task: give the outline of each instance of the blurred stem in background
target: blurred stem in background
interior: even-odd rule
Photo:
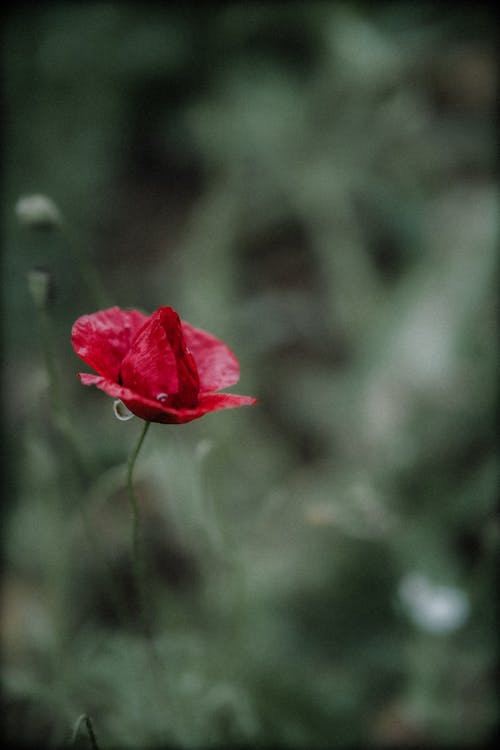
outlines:
[[[49,271],[43,268],[35,268],[28,272],[28,287],[34,303],[38,321],[40,344],[48,379],[48,386],[51,412],[53,422],[64,443],[64,449],[70,456],[71,462],[75,467],[82,484],[86,485],[90,479],[90,471],[77,435],[73,429],[64,404],[56,364],[56,357],[53,340],[51,317],[49,313],[49,304],[51,289],[51,277]]]
[[[16,204],[16,212],[19,222],[33,230],[44,231],[58,230],[66,241],[69,252],[97,307],[105,307],[109,305],[108,297],[97,272],[92,264],[88,262],[85,254],[82,250],[74,233],[57,206],[51,199],[44,195],[35,194],[21,197]]]
[[[38,322],[40,346],[47,375],[51,420],[56,430],[57,451],[67,458],[67,462],[62,461],[61,465],[64,469],[64,485],[66,489],[72,482],[71,477],[77,476],[80,489],[87,490],[95,481],[94,472],[88,461],[78,434],[73,427],[63,396],[57,365],[57,352],[54,342],[54,329],[50,309],[52,290],[52,280],[50,272],[45,268],[33,268],[28,273],[28,288],[34,304]],[[61,227],[60,213],[54,203],[44,196],[32,196],[18,201],[16,211],[20,222],[37,231],[50,231],[55,227]],[[113,584],[113,572],[101,553],[89,518],[87,504],[79,501],[78,505],[86,535],[93,554],[103,561],[110,584],[105,583],[108,597],[112,600],[116,610],[124,619],[127,615],[124,605]],[[80,491],[74,487],[73,497],[80,497]]]
[[[49,312],[51,292],[51,275],[47,269],[37,267],[28,272],[28,285],[37,312],[40,334],[40,341],[49,383],[50,402],[54,423],[59,433],[64,439],[66,448],[71,454],[71,459],[83,484],[89,484],[90,472],[77,436],[72,428],[67,410],[64,405],[56,365],[56,358],[53,343],[53,328]],[[45,232],[60,231],[66,241],[73,260],[97,305],[106,306],[106,295],[95,269],[87,261],[57,205],[47,196],[40,194],[33,194],[19,198],[15,208],[17,217],[20,223],[35,232]]]
[[[93,750],[99,750],[96,738],[90,717],[86,714],[80,715],[75,724],[72,736],[71,745],[73,747],[75,747],[77,742],[80,729],[82,723],[85,723],[88,733],[92,749]]]

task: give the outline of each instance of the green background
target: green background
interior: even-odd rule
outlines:
[[[2,304],[5,476],[2,625],[3,696],[6,736],[18,746],[63,746],[82,712],[90,715],[100,748],[235,746],[344,747],[473,745],[486,741],[497,721],[495,572],[500,529],[495,497],[499,469],[494,424],[497,366],[497,184],[494,119],[498,64],[493,13],[485,3],[235,3],[228,4],[41,3],[6,12],[2,35],[4,82],[4,170]],[[154,633],[145,641],[129,612],[133,591],[129,560],[130,522],[125,483],[126,462],[140,431],[140,420],[116,421],[109,396],[81,386],[74,373],[89,370],[72,351],[69,332],[76,317],[112,305],[149,311],[171,304],[186,320],[223,338],[239,357],[242,377],[234,392],[258,396],[258,406],[221,412],[184,426],[152,425],[136,466]],[[16,200],[33,192],[50,196],[64,216],[68,232],[38,231],[18,224]],[[41,266],[50,273],[51,298],[38,315],[26,276]],[[53,384],[59,387],[60,408],[50,408]],[[74,745],[90,747],[83,726]],[[424,581],[425,597],[415,594],[415,580]]]

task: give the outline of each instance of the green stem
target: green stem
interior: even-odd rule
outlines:
[[[140,542],[140,521],[139,506],[133,484],[133,475],[135,464],[146,435],[151,423],[145,420],[144,426],[138,440],[134,450],[131,455],[128,463],[127,476],[127,484],[132,516],[132,544],[133,566],[139,600],[139,605],[144,616],[144,591],[142,569],[142,560]]]
[[[63,442],[62,449],[67,452],[69,459],[73,464],[81,481],[86,484],[90,476],[90,471],[81,445],[68,417],[62,395],[56,364],[56,358],[54,348],[52,322],[49,313],[44,305],[35,305],[38,320],[40,336],[40,344],[48,379],[49,397],[52,421]]]
[[[38,314],[40,331],[40,341],[42,349],[49,381],[49,394],[50,402],[53,413],[59,415],[61,411],[62,403],[59,383],[56,371],[53,350],[53,346],[51,324],[47,311],[44,306],[37,309]]]
[[[74,727],[72,738],[72,745],[73,747],[76,743],[81,725],[84,721],[88,732],[92,748],[92,750],[99,750],[98,746],[90,718],[87,714],[82,714],[77,720]]]

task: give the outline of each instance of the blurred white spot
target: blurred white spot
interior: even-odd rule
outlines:
[[[167,401],[168,397],[168,394],[166,393],[160,393],[156,395],[156,399],[160,401],[160,402],[164,402]]]
[[[202,461],[209,453],[212,449],[214,444],[213,441],[207,438],[202,438],[196,446],[196,455],[199,461]]]
[[[454,321],[451,301],[443,293],[440,299],[430,297],[423,299],[420,306],[414,311],[407,321],[405,326],[401,327],[395,343],[400,365],[409,383],[417,387],[438,386],[446,382],[452,365],[453,355]]]
[[[34,194],[21,197],[17,201],[15,209],[18,220],[23,224],[34,227],[47,228],[57,225],[61,223],[61,215],[57,206],[49,197],[41,194]]]
[[[45,268],[33,268],[28,273],[28,287],[36,306],[41,309],[45,307],[49,299],[51,284],[51,275]]]
[[[399,596],[408,614],[416,625],[427,632],[436,633],[444,633],[453,631],[461,627],[469,616],[470,606],[466,593],[458,588],[446,586],[436,586],[425,577],[415,572],[404,577],[399,586]]]
[[[116,399],[113,404],[113,410],[116,417],[121,421],[127,421],[131,419],[134,415],[122,402],[120,399]]]

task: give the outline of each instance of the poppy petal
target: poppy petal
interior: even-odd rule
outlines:
[[[216,391],[233,385],[239,381],[240,371],[238,360],[231,350],[221,341],[214,336],[203,330],[194,327],[182,320],[182,329],[186,343],[196,360],[198,371],[201,391],[208,392]]]
[[[150,318],[137,335],[121,365],[120,372],[121,384],[135,392],[143,395],[148,399],[168,402],[168,407],[177,408],[183,407],[192,408],[196,405],[199,389],[199,381],[196,363],[185,342],[179,316],[171,307],[160,307]]]
[[[131,412],[137,416],[147,421],[164,422],[175,421],[176,410],[164,407],[161,402],[149,399],[135,392],[129,388],[122,386],[115,382],[100,376],[93,375],[88,373],[79,373],[80,380],[85,385],[94,385],[107,394],[116,399],[120,399]],[[170,414],[172,418],[169,419]]]
[[[200,395],[196,409],[199,415],[222,409],[251,405],[256,403],[257,399],[253,397],[234,394],[220,393],[214,394],[206,394]]]
[[[96,313],[80,317],[74,324],[72,330],[72,343],[76,354],[101,375],[112,380],[117,380],[121,363],[128,352],[133,340],[140,329],[150,317],[136,310],[122,310],[116,306]]]
[[[204,416],[210,412],[228,408],[232,408],[249,405],[256,403],[256,399],[252,397],[242,396],[231,394],[206,394],[200,396],[196,407],[192,409],[183,408],[165,413],[165,418],[159,418],[152,421],[155,421],[181,424],[186,423]],[[133,411],[129,404],[124,401],[130,410]]]
[[[103,377],[86,373],[78,373],[83,385],[94,385],[112,397],[120,399],[132,413],[145,420],[155,422],[180,424],[189,422],[213,411],[228,408],[250,405],[256,403],[256,399],[252,397],[229,394],[204,394],[199,397],[197,406],[192,409],[183,408],[177,409],[168,408],[156,400],[149,399],[136,393],[129,388],[120,385]]]

